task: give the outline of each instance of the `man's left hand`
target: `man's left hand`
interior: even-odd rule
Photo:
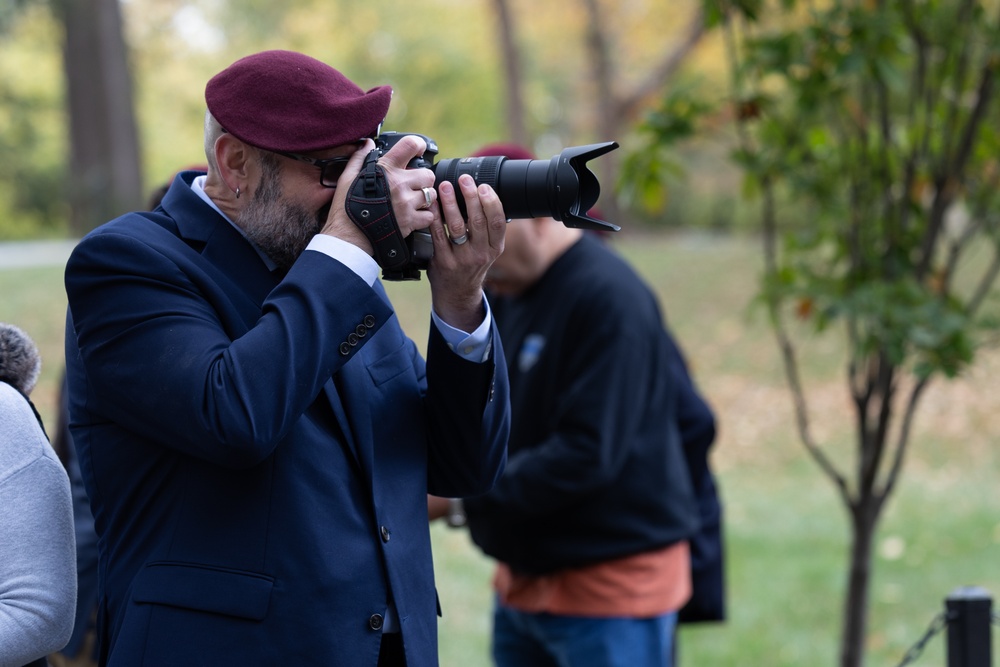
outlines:
[[[464,174],[457,180],[466,204],[467,221],[463,217],[458,206],[455,189],[449,181],[442,182],[438,187],[439,200],[444,222],[435,217],[429,227],[434,247],[434,257],[430,260],[427,272],[432,291],[432,305],[437,315],[453,327],[468,332],[474,331],[482,322],[485,315],[482,286],[488,269],[503,250],[506,228],[506,217],[499,199],[494,190],[488,185],[476,185],[471,176]]]

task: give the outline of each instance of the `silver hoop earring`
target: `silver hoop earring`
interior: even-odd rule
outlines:
[[[239,199],[241,194],[241,191],[239,186],[237,186],[235,193],[237,199]]]

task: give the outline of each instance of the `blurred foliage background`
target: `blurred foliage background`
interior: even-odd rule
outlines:
[[[701,4],[692,0],[663,3],[648,0],[532,3],[525,0],[427,0],[417,3],[400,0],[288,0],[282,3],[166,0],[125,0],[119,7],[133,89],[143,194],[167,180],[180,168],[204,162],[201,138],[205,81],[235,59],[263,49],[280,48],[303,51],[339,68],[364,88],[390,83],[395,95],[384,128],[419,132],[437,139],[443,158],[466,155],[485,143],[511,139],[505,112],[510,95],[497,10],[503,4],[512,24],[526,141],[544,159],[568,146],[614,139],[622,145],[607,161],[643,147],[649,136],[635,130],[645,113],[656,106],[666,81],[697,81],[710,87],[726,85],[719,40],[696,29]],[[0,239],[70,235],[68,193],[84,177],[70,169],[66,78],[61,49],[67,31],[54,8],[59,2],[89,5],[91,13],[104,12],[110,0],[8,0],[0,17]],[[726,158],[732,139],[721,133],[684,148],[676,158],[695,187],[671,189],[669,203],[659,182],[681,179],[681,169],[657,172],[658,182],[623,202],[622,220],[654,225],[702,224],[728,228],[739,218],[735,169]],[[596,16],[611,89],[599,89],[592,51]],[[617,95],[624,103],[608,109],[619,129],[617,136],[601,136],[600,105]],[[605,208],[616,176],[602,174],[603,194],[599,207]],[[668,73],[656,71],[672,53],[675,61]]]
[[[715,628],[684,630],[689,664],[756,665],[832,664],[837,626],[867,613],[867,582],[858,606],[840,609],[845,582],[836,576],[850,547],[833,490],[796,447],[794,419],[779,372],[791,337],[800,342],[804,384],[811,388],[817,439],[831,446],[834,462],[849,465],[855,419],[844,371],[858,347],[825,334],[852,329],[829,324],[845,314],[848,289],[885,290],[886,258],[909,268],[914,239],[866,239],[863,248],[880,271],[856,271],[837,250],[846,221],[867,235],[881,228],[880,207],[840,203],[850,186],[893,204],[913,231],[930,209],[924,200],[970,181],[950,178],[895,182],[900,160],[918,132],[932,145],[949,134],[939,119],[959,117],[969,106],[959,34],[971,27],[988,29],[983,81],[994,85],[999,67],[996,0],[833,1],[759,0],[555,0],[545,3],[522,0],[284,0],[3,0],[0,17],[0,239],[74,238],[105,215],[85,193],[108,187],[108,174],[93,176],[94,163],[119,165],[110,183],[127,186],[110,204],[139,201],[180,169],[202,163],[203,86],[210,77],[241,56],[272,47],[302,51],[335,66],[365,88],[389,83],[395,92],[385,129],[420,132],[436,139],[443,157],[465,156],[486,142],[520,139],[544,159],[571,145],[616,140],[623,148],[595,161],[604,192],[598,206],[625,229],[615,240],[659,293],[722,424],[718,465],[730,515],[733,614],[722,642]],[[960,348],[961,363],[929,369],[961,380],[928,393],[907,484],[884,518],[883,536],[859,551],[858,563],[878,563],[867,648],[883,662],[903,655],[949,587],[975,582],[997,589],[997,478],[994,334],[972,366],[972,345]],[[435,532],[442,597],[457,612],[444,620],[445,664],[484,663],[488,564],[455,533]],[[0,308],[11,321],[32,324],[58,359],[64,303],[58,269],[9,271]],[[912,105],[898,103],[913,87],[904,73],[924,47],[943,74],[922,98],[929,108],[945,108],[911,125],[894,125]],[[954,302],[948,278],[956,244],[937,252],[931,235],[926,265],[911,283],[933,305]],[[983,292],[996,313],[995,270],[982,267],[998,249],[994,187],[980,187],[992,197],[979,215],[989,234],[970,235],[972,269],[988,275]],[[996,104],[992,105],[977,139],[970,179],[996,179]],[[762,324],[741,318],[761,275],[782,348],[779,358]],[[927,338],[928,327],[884,317],[900,308],[891,293],[871,313],[907,345]],[[426,317],[426,284],[401,286],[401,319]],[[841,642],[842,665],[860,664],[865,633],[863,622]],[[893,378],[898,360],[873,343],[850,366],[871,370],[883,356]],[[50,364],[41,408],[51,413],[58,364]],[[763,267],[755,251],[761,219],[772,244]],[[127,63],[127,85],[102,78],[116,59]],[[886,8],[913,10],[919,20],[887,22]],[[707,30],[710,24],[741,30],[727,49],[726,30]],[[730,233],[673,236],[681,228]],[[846,8],[852,28],[830,19]],[[984,21],[961,20],[974,8]],[[420,340],[425,324],[407,329]],[[931,324],[948,324],[929,310]]]

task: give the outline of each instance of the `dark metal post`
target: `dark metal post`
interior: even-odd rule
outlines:
[[[955,589],[946,600],[946,607],[948,615],[947,638],[947,667],[992,667],[991,646],[991,631],[992,599],[987,591],[979,587],[971,586]]]

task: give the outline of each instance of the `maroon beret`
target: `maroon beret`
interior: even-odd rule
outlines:
[[[474,153],[470,157],[502,156],[511,159],[538,159],[531,151],[524,147],[517,144],[509,143],[495,143],[483,147]]]
[[[244,57],[213,77],[206,86],[205,95],[208,109],[225,130],[249,144],[268,150],[295,152],[312,152],[344,145],[372,135],[386,116],[392,93],[391,86],[381,86],[364,91],[337,70],[318,60],[300,53],[282,50],[271,50]]]

